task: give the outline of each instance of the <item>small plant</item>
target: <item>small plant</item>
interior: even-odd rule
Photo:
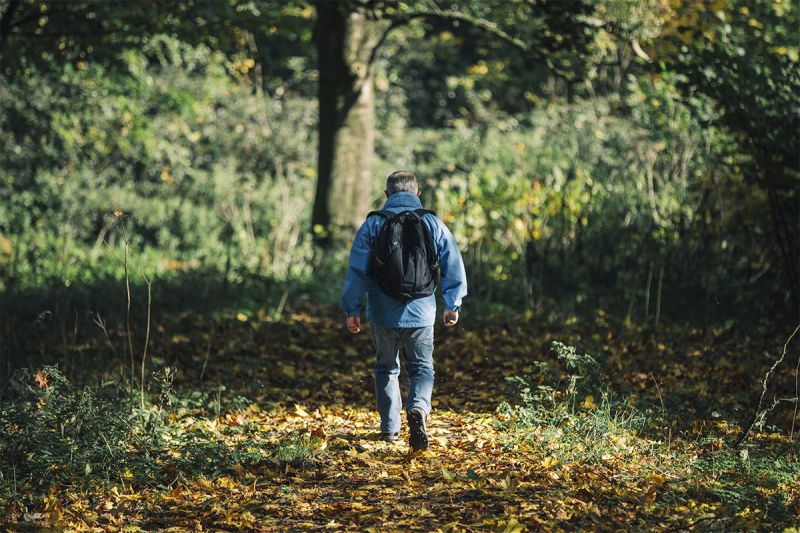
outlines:
[[[274,459],[281,465],[287,465],[299,469],[304,469],[315,465],[322,454],[324,450],[324,441],[311,435],[296,435],[287,439],[281,440],[276,447]]]
[[[222,409],[222,394],[227,388],[223,385],[218,385],[214,394],[214,397],[208,404],[209,409],[214,413],[214,417],[218,419],[221,415]]]
[[[176,400],[174,388],[174,381],[176,374],[176,368],[166,367],[163,370],[154,372],[153,375],[153,379],[158,389],[159,394],[158,398],[159,406],[159,411],[163,411],[165,407],[171,407]]]
[[[597,360],[587,354],[578,354],[574,347],[555,341],[552,347],[566,374],[538,361],[530,378],[518,376],[507,378],[508,382],[516,386],[519,394],[519,405],[502,404],[499,409],[500,413],[507,417],[509,433],[548,450],[560,450],[564,458],[589,460],[602,457],[611,444],[643,430],[648,422],[644,415],[624,400],[615,400],[610,393],[602,388]]]

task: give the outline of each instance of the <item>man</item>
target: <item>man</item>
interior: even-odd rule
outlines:
[[[397,441],[401,425],[401,398],[398,379],[400,371],[399,352],[404,352],[409,381],[406,406],[410,446],[415,450],[426,450],[428,445],[427,424],[431,409],[431,398],[434,381],[433,352],[433,327],[436,316],[436,302],[434,294],[406,300],[391,296],[381,289],[370,274],[375,253],[375,245],[381,229],[390,215],[422,209],[416,177],[411,172],[397,171],[388,176],[385,192],[387,199],[381,212],[371,213],[357,232],[351,250],[348,270],[340,306],[347,312],[347,329],[354,334],[360,333],[361,297],[367,292],[367,318],[370,323],[376,354],[375,372],[377,405],[381,420],[380,428],[383,441]],[[420,212],[419,220],[427,227],[441,274],[441,287],[445,308],[442,320],[447,327],[455,325],[458,320],[462,299],[467,293],[465,270],[461,255],[450,231],[432,212]]]

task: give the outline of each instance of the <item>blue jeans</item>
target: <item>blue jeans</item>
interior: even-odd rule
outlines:
[[[381,433],[398,433],[401,425],[401,410],[402,402],[399,384],[400,365],[399,356],[401,348],[404,355],[409,381],[406,409],[419,408],[428,416],[431,410],[431,398],[434,381],[433,352],[433,326],[413,328],[388,328],[371,324],[371,332],[376,351],[375,373],[377,405],[381,420]]]

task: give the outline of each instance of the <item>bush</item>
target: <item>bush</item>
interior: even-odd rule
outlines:
[[[129,216],[135,248],[146,251],[149,268],[161,272],[202,268],[224,271],[233,282],[253,273],[281,278],[307,272],[311,249],[306,236],[316,175],[314,133],[316,113],[313,101],[294,95],[270,99],[230,77],[226,57],[203,46],[194,47],[167,36],[157,36],[141,50],[124,53],[125,74],[115,74],[95,65],[81,71],[66,65],[57,82],[34,70],[0,89],[0,166],[7,173],[0,175],[0,244],[0,287],[40,285],[52,277],[73,281],[94,271],[104,251],[104,240],[113,250],[120,240],[112,213],[119,209]]]

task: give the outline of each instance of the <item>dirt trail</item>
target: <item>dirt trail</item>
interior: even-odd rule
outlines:
[[[324,450],[315,463],[303,467],[282,463],[266,464],[253,471],[176,482],[170,490],[148,489],[137,494],[109,494],[99,500],[108,502],[109,513],[102,513],[100,522],[112,527],[268,530],[328,529],[339,530],[392,530],[481,529],[520,530],[514,517],[519,506],[542,506],[542,519],[570,516],[569,503],[543,497],[539,471],[528,466],[538,461],[517,450],[504,448],[494,412],[504,397],[504,376],[519,370],[524,360],[514,362],[492,354],[478,336],[460,326],[446,330],[437,327],[435,360],[437,381],[430,424],[430,449],[426,452],[413,454],[407,444],[407,428],[403,428],[398,443],[383,443],[378,436],[379,417],[374,407],[373,353],[368,327],[358,336],[348,335],[336,310],[325,310],[321,317],[314,309],[297,312],[279,323],[243,324],[211,335],[214,348],[206,373],[207,381],[224,384],[226,396],[242,395],[255,401],[245,409],[222,417],[214,426],[221,440],[227,440],[226,427],[246,425],[253,427],[252,446],[273,446],[288,439],[306,436]],[[199,429],[208,430],[208,424],[198,421]]]
[[[281,320],[231,320],[203,339],[212,347],[205,376],[207,384],[225,384],[224,397],[246,396],[248,403],[213,420],[183,412],[171,422],[208,435],[210,431],[221,446],[243,445],[247,448],[278,449],[283,442],[301,441],[316,449],[319,456],[304,465],[272,459],[247,468],[235,465],[227,472],[189,479],[179,474],[169,486],[127,492],[116,489],[61,503],[62,524],[89,529],[240,530],[469,531],[685,529],[709,516],[705,507],[678,510],[652,505],[669,486],[665,477],[645,472],[644,465],[611,457],[604,466],[579,463],[561,464],[548,452],[537,451],[511,439],[503,430],[497,406],[510,398],[505,377],[525,373],[537,359],[553,359],[548,348],[551,339],[581,342],[580,332],[536,331],[529,322],[499,323],[478,332],[470,327],[468,319],[453,329],[436,329],[434,409],[429,427],[431,445],[427,453],[410,453],[405,426],[397,443],[383,443],[379,438],[372,377],[373,354],[368,329],[356,337],[348,334],[336,309],[297,308]],[[678,350],[688,362],[674,379],[683,381],[682,394],[704,384],[706,359],[684,344],[669,348],[654,340],[620,343],[602,323],[591,323],[591,342],[609,349],[608,366],[632,389],[655,395],[647,380],[659,368],[650,351]],[[641,482],[627,484],[616,479],[618,470],[636,476],[641,467]],[[664,375],[658,394],[670,395],[671,378]],[[738,379],[732,371],[717,386]],[[189,389],[197,383],[188,379],[177,387]],[[703,422],[689,418],[688,425]],[[162,468],[170,470],[169,457]]]

